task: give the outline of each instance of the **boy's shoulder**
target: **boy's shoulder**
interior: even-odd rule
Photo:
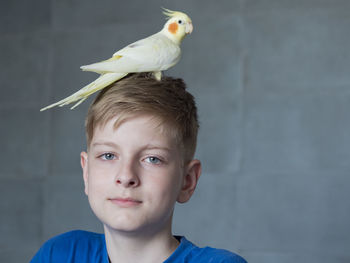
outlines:
[[[240,256],[227,250],[214,248],[210,247],[204,247],[202,248],[195,245],[184,237],[176,237],[180,240],[180,244],[177,250],[163,263],[187,262],[205,263],[209,262],[222,263],[246,263],[246,261]]]
[[[104,246],[104,235],[102,234],[87,231],[79,230],[74,230],[56,236],[46,241],[43,246],[49,247],[53,247],[53,246],[57,249],[65,249],[73,245],[74,247],[78,246],[79,247],[83,247],[87,245]]]
[[[78,239],[78,240],[82,238],[84,239],[88,238],[89,239],[100,239],[104,237],[104,234],[96,233],[83,230],[72,230],[58,235],[53,237],[46,242],[55,242],[63,240],[71,239],[73,240]]]
[[[106,253],[104,253],[106,250],[104,235],[102,234],[79,230],[75,230],[73,231],[67,232],[54,237],[46,241],[39,250],[33,258],[31,263],[44,262],[104,262],[104,258],[108,258]]]

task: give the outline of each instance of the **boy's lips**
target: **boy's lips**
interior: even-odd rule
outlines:
[[[140,205],[143,202],[141,201],[136,199],[130,198],[122,198],[116,197],[118,198],[111,198],[109,199],[112,203],[117,205],[121,207],[132,207]]]

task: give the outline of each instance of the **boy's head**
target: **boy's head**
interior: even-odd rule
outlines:
[[[143,73],[141,74],[133,74],[128,77],[121,80],[102,91],[97,97],[89,109],[86,121],[86,132],[88,149],[94,134],[96,127],[103,126],[110,120],[118,116],[114,126],[117,127],[123,122],[129,118],[138,115],[145,114],[153,116],[158,121],[160,126],[167,130],[177,141],[179,146],[183,152],[183,159],[186,163],[191,160],[195,153],[198,129],[199,127],[197,113],[197,109],[192,95],[186,91],[186,86],[182,79],[176,79],[169,77],[165,77],[160,81],[158,81],[148,74]]]
[[[194,192],[201,170],[200,160],[192,160],[195,150],[198,125],[196,108],[193,97],[185,89],[185,85],[182,80],[169,78],[158,81],[143,74],[135,74],[114,84],[101,92],[92,105],[89,110],[86,123],[88,146],[88,152],[81,152],[81,161],[85,186],[85,192],[88,196],[91,208],[106,228],[136,234],[144,233],[169,232],[171,227],[172,212],[176,201],[182,203],[187,202]]]

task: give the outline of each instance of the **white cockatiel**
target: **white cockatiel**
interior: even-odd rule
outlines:
[[[70,96],[53,104],[41,109],[41,111],[57,106],[63,106],[72,103],[77,102],[71,109],[75,108],[92,94],[119,80],[129,73],[144,72],[153,72],[156,79],[160,80],[162,75],[162,71],[167,69],[175,65],[179,61],[181,54],[180,44],[184,37],[192,32],[193,28],[191,19],[185,14],[181,12],[165,9],[164,14],[169,18],[161,31],[153,35],[133,43],[118,51],[109,59],[101,62],[80,67],[84,71],[93,71],[102,75],[94,81]]]

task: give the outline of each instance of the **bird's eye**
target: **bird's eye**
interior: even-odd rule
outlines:
[[[184,22],[182,20],[178,20],[178,24],[182,24]]]

